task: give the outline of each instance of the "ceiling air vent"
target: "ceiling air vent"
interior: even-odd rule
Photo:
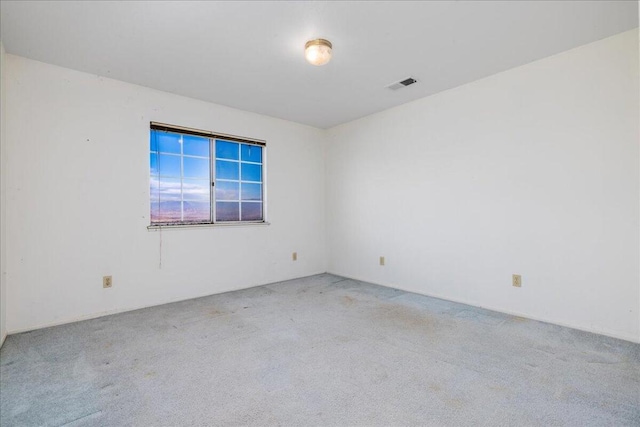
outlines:
[[[392,90],[397,90],[404,87],[411,85],[417,82],[417,80],[411,77],[409,77],[401,81],[397,82],[396,82],[388,86],[387,87]]]

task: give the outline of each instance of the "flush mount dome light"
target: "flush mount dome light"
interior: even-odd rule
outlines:
[[[305,45],[305,57],[308,62],[313,65],[320,66],[325,64],[329,62],[331,58],[332,50],[332,44],[328,40],[322,39],[315,39],[308,41]]]

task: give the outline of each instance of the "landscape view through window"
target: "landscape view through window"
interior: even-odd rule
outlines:
[[[215,210],[215,222],[242,221],[263,221],[263,147],[255,145],[217,139],[212,142],[210,138],[156,130],[152,130],[150,141],[150,204],[151,224],[194,223],[210,223]],[[211,163],[211,146],[215,151],[215,162]],[[211,202],[213,186],[214,190],[215,207]],[[215,172],[215,181],[211,180],[212,168]]]

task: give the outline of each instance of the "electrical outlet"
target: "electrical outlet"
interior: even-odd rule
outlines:
[[[521,275],[512,274],[512,285],[515,287],[521,287],[522,285],[522,280]]]
[[[112,286],[112,276],[103,276],[103,288],[111,288]]]
[[[380,256],[379,260],[379,264],[380,266],[384,266],[385,264],[385,258],[384,256]]]
[[[297,261],[297,252],[293,252],[292,255],[292,259],[293,261]]]

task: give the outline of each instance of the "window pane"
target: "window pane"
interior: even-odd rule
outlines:
[[[150,181],[150,200],[155,201],[153,200],[157,201],[159,198],[159,181],[158,177],[151,176]]]
[[[183,213],[184,221],[195,222],[209,222],[211,217],[210,212],[210,206],[209,202],[205,202],[185,201],[183,205]]]
[[[239,221],[239,203],[235,202],[216,202],[216,221]]]
[[[262,203],[242,202],[242,221],[255,221],[262,220]]]
[[[254,184],[242,183],[242,200],[258,200],[256,201],[262,200],[262,184]]]
[[[239,163],[235,162],[231,162],[218,160],[216,162],[216,179],[224,179],[239,180]]]
[[[157,151],[157,138],[158,132],[153,130],[151,131],[150,140],[150,151]]]
[[[180,162],[180,156],[165,155],[161,154],[158,157],[158,169],[160,175],[165,176],[180,177],[181,173]]]
[[[159,183],[159,202],[170,201],[181,201],[181,184],[180,179],[176,178],[160,178]]]
[[[181,201],[163,201],[159,202],[152,201],[151,206],[151,223],[163,223],[181,221]]]
[[[183,157],[184,177],[191,178],[203,178],[208,180],[210,171],[209,168],[209,160],[197,158]]]
[[[217,158],[237,160],[239,159],[239,144],[220,140],[216,140],[216,156]]]
[[[150,205],[150,220],[151,224],[159,222],[159,217],[160,211],[159,206],[159,202],[153,200],[152,198]]]
[[[262,163],[264,159],[264,147],[249,143],[235,142],[222,139],[216,140],[213,148],[211,138],[163,131],[151,130],[149,166],[150,215],[152,224],[207,222],[211,222],[212,180],[216,179],[215,192],[216,214],[215,221],[225,222],[234,221],[263,221],[263,178]],[[215,159],[215,177],[211,175],[211,166]]]
[[[178,134],[162,132],[156,132],[157,140],[157,145],[160,152],[180,154],[180,135]]]
[[[159,174],[158,163],[158,155],[155,153],[150,153],[150,174],[153,175],[157,175]]]
[[[262,180],[262,176],[261,172],[262,166],[260,165],[241,163],[242,176],[241,180],[246,181],[256,181],[260,182]]]
[[[262,147],[253,145],[242,144],[241,149],[241,156],[242,154],[241,160],[246,161],[261,163],[262,161]]]
[[[217,181],[215,188],[216,200],[239,200],[239,183],[237,182]]]
[[[189,135],[183,135],[183,155],[191,155],[205,157],[209,157],[209,138],[200,137]]]
[[[160,180],[158,195],[160,201],[163,202],[169,200],[182,200],[182,196],[181,194],[182,188],[179,178],[160,178],[159,182]]]
[[[208,203],[210,199],[210,182],[207,180],[193,180],[185,179],[183,182],[183,200],[206,202]]]

